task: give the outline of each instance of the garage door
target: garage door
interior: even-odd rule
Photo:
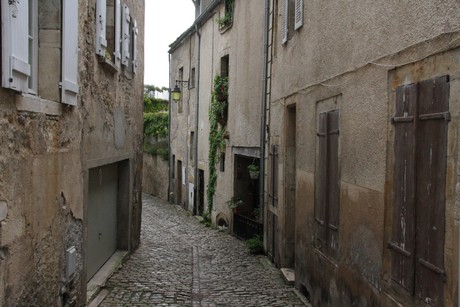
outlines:
[[[98,271],[117,249],[117,206],[118,184],[118,169],[117,164],[113,164],[91,169],[89,173],[88,218],[87,275],[88,281]]]

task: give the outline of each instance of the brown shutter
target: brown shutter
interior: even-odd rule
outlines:
[[[317,135],[318,137],[318,146],[317,169],[315,180],[316,183],[315,190],[316,197],[315,202],[315,219],[317,223],[316,232],[316,236],[322,246],[326,245],[327,238],[326,233],[326,217],[327,195],[326,191],[327,183],[327,113],[320,113],[319,118],[319,127]]]
[[[417,206],[417,226],[416,294],[425,301],[429,301],[434,306],[443,306],[443,291],[445,274],[444,267],[445,204],[445,194],[447,143],[447,125],[450,118],[449,109],[449,78],[445,76],[421,82],[419,86],[419,112],[417,132]]]
[[[408,290],[412,294],[414,290],[414,248],[415,226],[415,210],[414,206],[415,186],[415,121],[414,121],[417,97],[417,86],[413,84],[397,88],[396,94],[396,109],[395,116],[392,120],[395,132],[394,155],[393,201],[393,216],[392,239],[389,245],[392,256],[392,279]]]
[[[340,194],[339,185],[338,163],[339,131],[339,110],[335,110],[327,113],[327,183],[325,192],[327,196],[327,224],[328,228],[327,233],[328,245],[331,250],[336,250],[338,245],[339,210],[339,192]]]

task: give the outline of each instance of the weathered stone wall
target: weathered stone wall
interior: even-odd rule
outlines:
[[[108,72],[97,60],[95,53],[95,0],[79,1],[79,98],[77,107],[71,107],[60,104],[57,80],[59,79],[60,53],[55,47],[60,45],[59,26],[60,22],[59,1],[48,1],[40,7],[40,40],[42,44],[39,51],[39,93],[47,100],[20,96],[9,90],[0,89],[0,186],[0,305],[7,306],[16,304],[42,306],[59,306],[66,302],[66,295],[77,298],[77,305],[84,305],[86,296],[85,235],[86,231],[87,179],[88,166],[127,159],[131,161],[130,182],[132,193],[129,197],[132,210],[131,250],[139,245],[139,234],[141,207],[143,59],[143,47],[144,1],[126,1],[137,21],[139,29],[138,52],[139,65],[136,75],[125,75],[121,72]],[[76,274],[71,284],[65,281],[65,249],[74,245],[77,251]],[[119,134],[123,134],[124,142],[121,146],[116,146],[114,141],[121,138]],[[49,9],[55,5],[59,12],[49,13]]]
[[[296,286],[309,296],[313,305],[332,306],[376,305],[391,306],[396,302],[405,306],[420,306],[420,300],[396,287],[391,280],[390,254],[387,247],[391,231],[393,155],[393,129],[390,119],[394,113],[394,91],[396,87],[447,74],[451,76],[450,109],[452,120],[449,124],[446,197],[445,268],[447,273],[444,302],[445,306],[456,305],[458,281],[458,203],[455,199],[457,182],[455,178],[458,155],[458,65],[459,49],[456,41],[460,28],[458,20],[459,4],[454,1],[404,1],[400,3],[386,2],[380,6],[368,1],[359,1],[359,5],[333,1],[317,3],[305,1],[303,28],[292,32],[286,45],[282,45],[280,40],[281,18],[274,19],[273,64],[271,68],[270,134],[269,145],[280,145],[279,178],[279,208],[267,208],[278,216],[278,253],[283,264],[286,256],[286,225],[295,221],[287,219],[286,204],[288,187],[285,172],[288,135],[286,129],[288,107],[296,107],[296,159],[295,258]],[[318,172],[318,116],[321,111],[340,109],[339,158],[340,200],[337,256],[330,256],[315,244],[316,221],[314,216],[316,176]],[[275,11],[282,12],[281,1]]]
[[[159,155],[154,156],[144,152],[143,159],[143,171],[142,186],[143,192],[154,196],[164,200],[168,200],[168,161],[164,161]]]

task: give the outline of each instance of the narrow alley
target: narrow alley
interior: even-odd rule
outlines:
[[[251,255],[243,242],[225,232],[207,227],[181,208],[144,194],[141,242],[140,246],[120,270],[113,275],[106,284],[108,294],[100,306],[150,306],[154,305],[179,306],[304,306],[292,287],[286,286],[280,277],[279,270],[272,266],[265,257]]]

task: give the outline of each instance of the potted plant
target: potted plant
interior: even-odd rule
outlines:
[[[240,207],[244,205],[244,203],[242,199],[238,197],[234,196],[230,199],[230,200],[226,202],[229,208],[232,209],[233,213],[238,213]]]
[[[259,176],[259,166],[256,164],[250,164],[248,167],[248,169],[250,176],[251,179],[257,179]]]

